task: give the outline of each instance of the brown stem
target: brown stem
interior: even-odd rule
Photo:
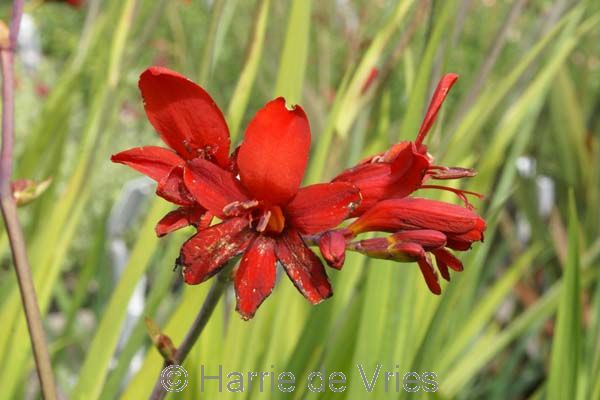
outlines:
[[[18,219],[16,203],[12,194],[11,183],[13,164],[14,120],[14,55],[21,18],[23,11],[23,0],[14,0],[12,16],[8,41],[0,49],[0,59],[2,74],[2,143],[0,153],[0,206],[10,244],[21,297],[27,323],[38,375],[43,396],[47,400],[53,400],[57,398],[50,358],[48,352],[44,330],[28,260],[23,232]]]
[[[165,361],[161,370],[170,365],[181,365],[198,339],[209,320],[221,297],[230,282],[230,268],[226,268],[218,275],[205,300],[201,309],[185,337],[182,343],[177,350],[173,362]],[[149,398],[151,400],[159,400],[164,398],[167,393],[161,381],[160,373],[152,393]]]

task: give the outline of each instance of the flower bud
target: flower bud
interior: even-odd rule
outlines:
[[[44,193],[49,186],[52,181],[52,177],[40,182],[27,179],[20,179],[12,182],[11,185],[13,196],[18,207],[28,204],[37,198]]]
[[[382,238],[377,238],[367,239],[351,243],[351,248],[370,257],[381,259],[387,259],[402,262],[413,262],[425,256],[425,252],[422,246],[416,243],[406,242],[395,242],[392,236]]]
[[[342,232],[338,231],[327,231],[320,237],[318,242],[321,254],[330,267],[340,270],[343,266],[345,260],[346,240]]]

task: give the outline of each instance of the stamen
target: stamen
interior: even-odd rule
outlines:
[[[227,216],[238,216],[250,209],[255,207],[260,203],[256,200],[249,200],[247,201],[235,201],[226,205],[223,209],[223,213]]]
[[[485,198],[485,196],[475,192],[458,189],[453,188],[444,186],[432,185],[423,185],[418,188],[421,189],[437,189],[442,190],[449,191],[455,194],[463,201],[465,206],[470,209],[474,208],[465,195],[471,195],[481,199]]]
[[[267,227],[272,214],[270,210],[267,210],[262,214],[256,227],[257,232],[264,232]]]
[[[441,180],[445,180],[465,178],[472,177],[476,176],[476,172],[472,169],[456,167],[450,167],[430,165],[427,172],[431,178]],[[429,171],[431,171],[442,171],[439,173]]]

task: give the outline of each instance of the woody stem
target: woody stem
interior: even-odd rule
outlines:
[[[172,362],[165,360],[162,369],[170,365],[181,365],[186,358],[203,331],[218,303],[221,297],[230,283],[230,268],[225,268],[217,277],[210,290],[198,314],[180,346],[178,347]],[[164,398],[166,394],[166,390],[161,381],[161,375],[159,375],[149,399],[154,400],[159,400]]]
[[[23,10],[24,0],[15,0],[13,4],[12,17],[8,38],[0,37],[0,60],[2,75],[2,143],[0,151],[0,205],[8,236],[15,270],[34,355],[36,367],[43,396],[47,400],[56,399],[56,389],[42,321],[27,255],[23,231],[18,219],[16,203],[12,193],[11,180],[13,169],[14,119],[14,51],[16,47],[18,33]]]

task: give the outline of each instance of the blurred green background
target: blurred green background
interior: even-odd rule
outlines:
[[[440,298],[429,293],[415,264],[400,264],[350,255],[342,272],[328,269],[336,295],[312,308],[287,279],[282,280],[251,322],[244,322],[234,311],[234,295],[228,292],[184,365],[190,375],[187,389],[169,398],[263,398],[332,399],[395,398],[600,399],[600,287],[599,283],[600,123],[600,2],[594,1],[552,0],[329,0],[192,0],[90,0],[79,10],[57,2],[28,1],[17,66],[17,140],[16,177],[43,180],[52,176],[52,184],[38,199],[20,209],[57,380],[62,394],[73,399],[147,398],[163,364],[152,344],[142,317],[151,317],[178,345],[203,302],[211,283],[185,288],[173,262],[183,241],[194,232],[188,229],[158,240],[153,225],[172,206],[154,196],[153,184],[127,168],[109,162],[110,154],[132,147],[160,143],[145,117],[137,87],[138,74],[150,65],[166,65],[206,87],[226,115],[234,140],[239,141],[246,123],[267,100],[280,95],[303,106],[310,119],[314,139],[306,183],[331,178],[347,166],[398,141],[414,139],[433,88],[444,71],[461,75],[426,143],[439,164],[476,168],[479,175],[461,186],[487,195],[475,204],[488,221],[486,241],[462,256],[466,271],[454,275]],[[0,231],[0,386],[3,399],[38,398],[39,390],[4,227]],[[260,392],[258,384],[243,393],[231,393],[210,380],[200,392],[201,365],[207,374],[256,371],[293,372],[298,380],[293,393]],[[393,384],[385,391],[386,371],[403,375],[408,372],[435,372],[438,391],[409,393]],[[341,393],[308,391],[306,381],[309,372],[344,372],[348,386]],[[370,381],[378,363],[382,370],[372,393],[363,386],[359,363]],[[8,22],[11,1],[1,0],[0,18]],[[379,72],[366,91],[362,88],[375,67]]]

